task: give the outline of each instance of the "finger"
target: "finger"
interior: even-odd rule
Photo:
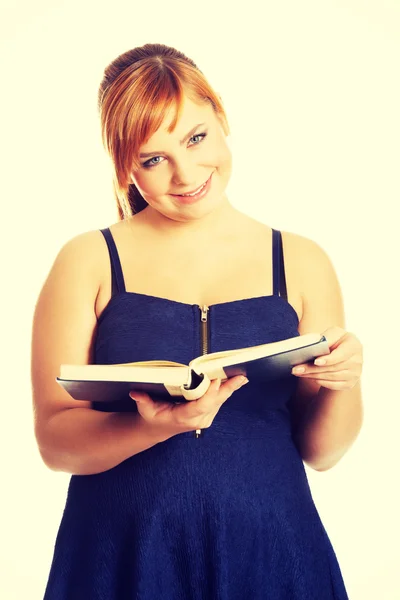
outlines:
[[[137,404],[137,409],[141,415],[147,418],[153,418],[159,413],[167,408],[171,408],[171,402],[166,402],[156,401],[148,394],[144,392],[139,392],[134,390],[129,393],[131,399]]]
[[[330,351],[330,353],[316,358],[314,363],[318,364],[331,365],[336,365],[349,359],[353,355],[353,351],[349,345],[341,344],[336,348]],[[323,363],[320,361],[326,361]]]
[[[299,373],[300,375],[304,375],[310,373],[324,374],[335,371],[342,371],[347,370],[348,366],[348,361],[343,361],[336,364],[319,366],[311,363],[307,363],[293,367],[292,372],[293,374],[297,375],[296,369],[300,368],[304,368],[304,373]]]
[[[345,380],[349,372],[348,370],[334,371],[329,372],[325,372],[319,371],[309,372],[302,374],[294,374],[300,378],[306,378],[316,380],[320,379],[324,379],[328,381],[341,380]]]
[[[138,402],[143,401],[147,401],[151,400],[151,398],[147,393],[134,390],[133,390],[129,392],[129,397],[130,395],[131,399],[138,401]]]
[[[240,375],[226,379],[222,384],[220,379],[212,380],[210,385],[205,395],[195,403],[202,414],[204,410],[209,411],[214,410],[216,399],[222,405],[233,393],[235,391],[241,387],[248,380],[242,381]]]
[[[198,409],[198,414],[203,414],[204,410],[209,411],[214,407],[216,396],[219,400],[219,393],[224,388],[224,384],[221,385],[221,379],[217,378],[212,380],[205,394],[200,398],[190,403],[193,407]],[[225,398],[221,396],[221,404]]]
[[[228,379],[222,384],[221,388],[221,392],[224,392],[225,396],[224,401],[233,394],[233,392],[240,388],[248,382],[248,378],[241,376],[236,376]]]

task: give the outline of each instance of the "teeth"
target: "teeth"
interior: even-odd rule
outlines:
[[[202,185],[198,190],[193,193],[189,194],[183,194],[180,196],[193,196],[198,194],[205,186],[207,182],[204,182],[206,183]]]

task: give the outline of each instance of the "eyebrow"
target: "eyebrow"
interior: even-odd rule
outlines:
[[[180,141],[180,145],[184,144],[188,138],[190,138],[197,128],[205,125],[205,123],[201,123],[197,125]],[[140,154],[140,158],[144,158],[153,155],[162,153],[162,151],[152,151],[154,152],[142,153]]]

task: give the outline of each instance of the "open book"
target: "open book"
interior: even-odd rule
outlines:
[[[308,362],[321,355],[330,353],[327,339],[319,334],[309,333],[278,341],[256,346],[206,354],[195,358],[187,365],[169,361],[158,360],[130,363],[102,365],[98,364],[71,365],[65,364],[60,365],[60,375],[55,379],[74,399],[98,402],[110,402],[125,400],[131,391],[137,390],[148,393],[154,400],[169,401],[175,403],[196,400],[206,393],[212,379],[219,378],[223,381],[237,375],[245,375],[250,381],[266,381],[289,375],[294,365]]]

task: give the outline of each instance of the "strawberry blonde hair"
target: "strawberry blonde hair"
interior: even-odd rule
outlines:
[[[167,110],[174,104],[175,110],[175,117],[168,130],[169,134],[174,130],[181,113],[185,94],[193,101],[199,103],[210,103],[223,128],[225,135],[229,135],[229,128],[225,112],[220,99],[194,62],[176,49],[160,44],[146,44],[121,54],[106,67],[98,92],[98,108],[100,116],[102,143],[111,160],[113,172],[113,185],[119,220],[125,219],[141,211],[148,205],[134,184],[130,182],[130,173],[141,166],[139,158],[140,148],[161,126]]]

